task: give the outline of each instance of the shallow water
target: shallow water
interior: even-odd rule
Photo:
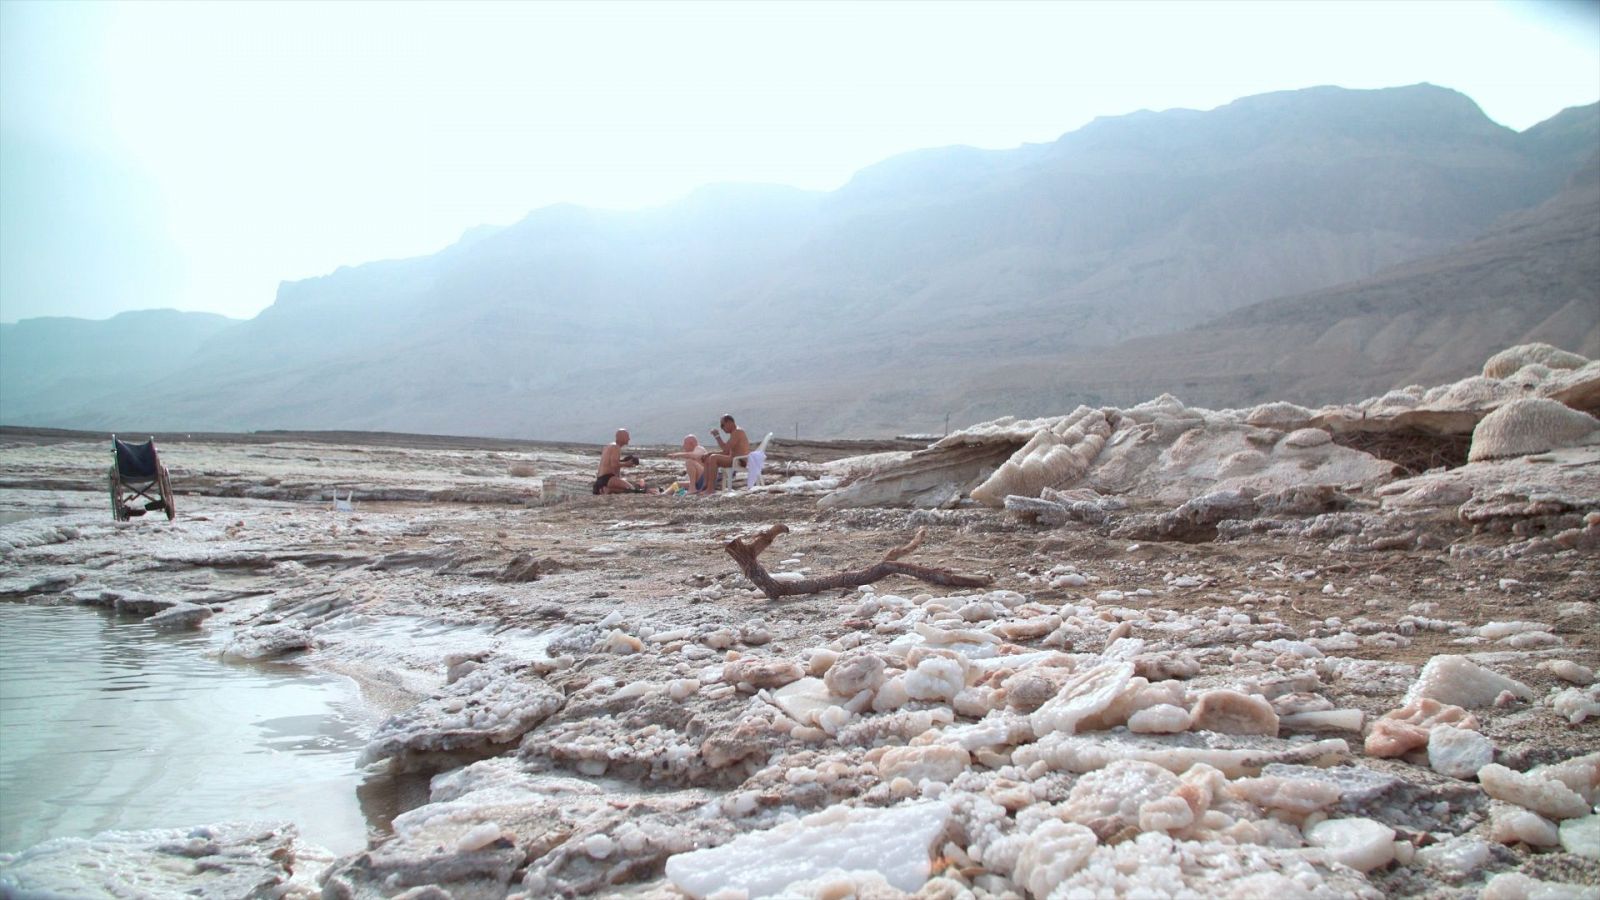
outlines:
[[[371,726],[355,685],[346,679],[315,674],[290,665],[225,665],[208,654],[208,640],[200,634],[163,635],[133,618],[80,607],[46,607],[0,602],[0,851],[15,851],[52,837],[88,836],[104,830],[191,826],[230,820],[292,820],[306,839],[343,854],[363,849],[370,829],[356,798],[362,778],[355,761]]]

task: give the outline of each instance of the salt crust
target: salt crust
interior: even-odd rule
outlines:
[[[1516,872],[1502,872],[1490,879],[1479,896],[1479,900],[1593,900],[1595,893],[1591,886],[1558,883],[1538,880]]]
[[[794,882],[821,877],[837,871],[849,873],[878,873],[891,887],[908,892],[919,889],[927,879],[931,868],[930,846],[949,820],[952,809],[943,802],[912,803],[885,809],[859,809],[837,806],[764,831],[746,834],[722,846],[673,855],[666,861],[666,875],[676,886],[698,900],[722,890],[740,890],[753,898],[778,894]]]
[[[1197,764],[1211,765],[1231,778],[1257,773],[1264,766],[1274,763],[1331,765],[1349,758],[1350,747],[1342,738],[1300,743],[1262,737],[1234,737],[1212,733],[1191,733],[1153,738],[1138,735],[1100,734],[1091,737],[1052,733],[1031,744],[1017,748],[1013,755],[1015,762],[1024,767],[1041,764],[1052,770],[1084,773],[1102,769],[1116,760],[1140,760],[1153,763],[1178,774]]]
[[[1318,866],[1303,851],[1257,845],[1177,840],[1161,832],[1148,832],[1113,846],[1099,845],[1077,871],[1058,884],[1049,896],[1056,898],[1139,897],[1205,898],[1215,896],[1220,885],[1226,885],[1230,896],[1244,898],[1294,897],[1315,900],[1342,898],[1377,900],[1383,895],[1358,876]]]
[[[91,838],[58,838],[43,842],[12,857],[0,857],[0,896],[52,898],[85,897],[214,897],[281,896],[310,898],[316,889],[311,883],[292,883],[289,865],[296,865],[312,878],[326,862],[326,853],[297,842],[295,826],[283,823],[99,833]]]

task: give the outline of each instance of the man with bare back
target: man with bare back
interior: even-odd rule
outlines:
[[[630,442],[630,435],[626,429],[617,429],[614,441],[603,449],[596,479],[592,488],[592,494],[638,493],[643,491],[643,484],[635,485],[621,478],[621,469],[630,462],[637,466],[637,458],[630,456],[623,456],[622,449]]]
[[[721,428],[727,432],[726,440],[716,427],[709,432],[716,440],[722,452],[706,455],[702,461],[705,483],[705,489],[696,493],[711,493],[716,491],[716,481],[720,468],[732,468],[734,458],[748,455],[750,451],[749,439],[743,429],[739,428],[731,415],[724,415],[720,421]]]

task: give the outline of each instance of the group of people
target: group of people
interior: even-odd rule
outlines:
[[[715,452],[701,444],[693,434],[684,437],[681,452],[671,453],[670,457],[684,460],[688,490],[692,494],[709,494],[715,491],[717,478],[721,470],[734,467],[739,458],[748,456],[751,451],[750,442],[744,430],[739,428],[732,415],[723,415],[718,427],[711,428],[710,433],[720,448]],[[657,493],[645,484],[642,478],[624,478],[623,469],[640,465],[639,457],[622,452],[631,440],[627,429],[617,429],[613,443],[607,445],[602,452],[596,479],[593,486],[593,494],[638,493]]]

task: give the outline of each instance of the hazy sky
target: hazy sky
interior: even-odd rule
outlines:
[[[278,284],[358,262],[433,252],[478,223],[506,224],[552,202],[630,209],[666,203],[709,181],[766,181],[828,191],[864,166],[905,150],[953,144],[1000,148],[1053,140],[1097,116],[1176,107],[1211,109],[1243,95],[1326,84],[1366,89],[1425,81],[1462,90],[1498,122],[1518,130],[1600,96],[1600,3],[1313,3],[667,3],[109,3],[0,0],[0,321],[54,314],[102,318],[126,309],[168,307],[250,316],[271,303]]]

